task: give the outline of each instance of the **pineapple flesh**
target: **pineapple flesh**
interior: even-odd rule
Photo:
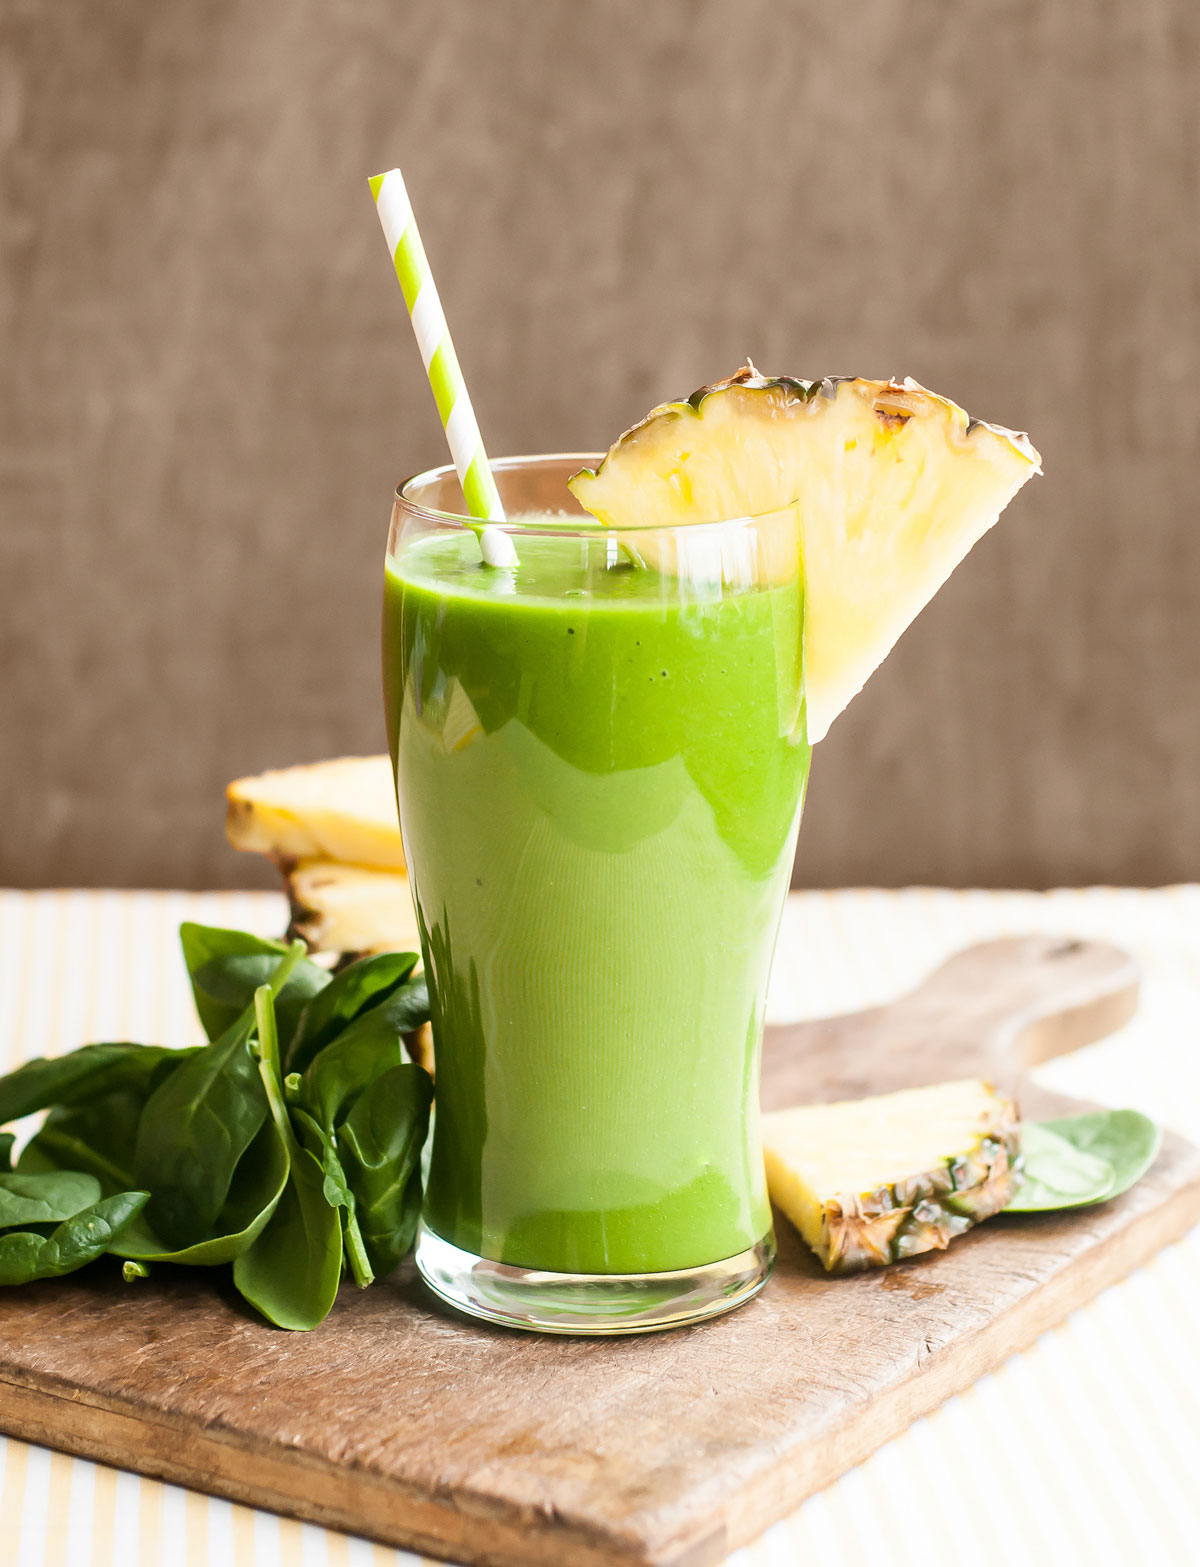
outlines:
[[[384,755],[344,758],[272,771],[232,782],[227,788],[227,838],[235,848],[261,853],[272,860],[282,873],[292,913],[290,934],[303,938],[312,951],[340,954],[419,949],[419,938],[398,823],[390,759]]]
[[[263,853],[282,862],[316,859],[403,872],[405,863],[398,822],[391,763],[386,754],[366,757],[348,757],[272,771],[234,781],[227,788],[226,836],[234,848]]]
[[[408,877],[403,872],[378,870],[324,860],[301,860],[284,868],[285,886],[293,916],[288,935],[301,937],[312,951],[362,954],[389,951],[420,951],[420,941]]]
[[[830,1273],[849,1273],[948,1247],[952,1239],[1004,1208],[1016,1188],[1020,1130],[1015,1105],[982,1080],[964,1080],[857,1100],[769,1112],[762,1118],[768,1186],[772,1202],[784,1213]]]
[[[661,569],[671,570],[671,537],[641,530],[745,518],[758,520],[760,569],[776,582],[799,571],[794,547],[787,562],[780,558],[780,513],[792,512],[805,583],[805,675],[809,740],[818,742],[910,623],[1030,476],[1040,471],[1040,458],[1024,434],[970,419],[962,408],[909,380],[766,378],[750,365],[682,402],[660,405],[616,442],[595,470],[583,469],[569,481],[576,499],[604,525],[621,531],[626,549]]]

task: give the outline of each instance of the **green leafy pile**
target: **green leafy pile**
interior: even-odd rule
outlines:
[[[420,1158],[432,1099],[432,1079],[408,1058],[401,1038],[428,1020],[428,995],[414,954],[386,954],[357,961],[335,976],[304,957],[304,948],[189,922],[179,932],[199,1016],[210,1043],[189,1050],[123,1043],[87,1045],[59,1058],[31,1060],[0,1080],[0,1126],[45,1109],[45,1121],[11,1168],[13,1134],[0,1134],[0,1284],[19,1284],[72,1272],[107,1252],[125,1260],[125,1278],[143,1277],[152,1262],[233,1267],[233,1283],[249,1303],[279,1327],[304,1330],[319,1325],[332,1307],[345,1267],[361,1287],[392,1270],[411,1246],[421,1206]]]

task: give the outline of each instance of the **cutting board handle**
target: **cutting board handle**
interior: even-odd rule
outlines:
[[[1138,1004],[1139,970],[1131,955],[1106,942],[1034,934],[980,943],[954,954],[916,990],[892,1005],[897,1016],[928,1017],[940,1032],[949,1027],[966,1027],[988,1037],[990,1050],[1004,1052],[1018,1068],[1026,1068],[1081,1047],[1116,1031],[1133,1016]]]
[[[963,1077],[982,1076],[1013,1091],[1027,1067],[1085,1046],[1123,1026],[1136,1011],[1139,982],[1138,966],[1129,954],[1105,942],[1034,934],[979,943],[954,955],[908,995],[869,1011],[802,1024],[769,1028],[764,1048],[763,1101],[766,1108],[852,1097]]]

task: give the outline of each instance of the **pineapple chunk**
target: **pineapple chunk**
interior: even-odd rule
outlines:
[[[805,675],[809,740],[818,742],[913,620],[1027,479],[1040,470],[1040,458],[1025,435],[969,419],[964,409],[909,380],[830,379],[811,382],[763,377],[750,365],[682,402],[660,405],[616,442],[596,470],[584,469],[568,482],[578,501],[608,527],[624,530],[624,542],[649,564],[670,572],[682,542],[639,530],[744,518],[754,519],[759,574],[779,582],[801,571],[795,555],[781,561],[779,513],[792,508],[799,530],[805,597]],[[731,546],[744,555],[742,539]]]
[[[405,869],[390,760],[384,755],[351,757],[272,771],[234,781],[228,786],[226,834],[234,848],[263,853],[282,861],[318,859],[398,871]]]
[[[1005,1207],[1014,1190],[1019,1136],[1016,1107],[982,1080],[964,1080],[857,1100],[770,1112],[762,1118],[770,1199],[789,1218],[829,1272],[847,1273],[946,1247],[954,1237]]]
[[[420,950],[419,935],[408,878],[402,871],[385,871],[306,858],[285,868],[285,884],[292,910],[291,934],[302,937],[313,951],[361,953]]]

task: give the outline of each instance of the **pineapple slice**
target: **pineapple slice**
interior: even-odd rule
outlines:
[[[281,861],[320,859],[403,872],[405,868],[390,759],[384,755],[347,758],[271,771],[234,781],[228,786],[226,834],[234,848],[264,853]]]
[[[749,363],[734,375],[680,402],[661,405],[617,440],[596,470],[583,469],[568,482],[579,503],[607,526],[628,531],[623,542],[650,564],[671,570],[670,536],[646,536],[637,530],[740,518],[759,519],[759,570],[778,582],[799,570],[794,554],[785,568],[764,541],[779,531],[772,515],[793,508],[798,522],[805,583],[805,675],[809,740],[818,742],[912,621],[1029,477],[1040,470],[1040,458],[1025,435],[969,419],[962,408],[911,381],[835,378],[812,382],[765,378]]]
[[[306,858],[284,868],[286,888],[293,915],[289,934],[301,937],[313,951],[361,954],[395,950],[420,951],[419,935],[408,878],[402,871],[385,871]]]
[[[762,1119],[770,1199],[789,1218],[829,1272],[846,1273],[947,1247],[951,1239],[1005,1207],[1015,1188],[1019,1134],[1016,1107],[982,1080],[963,1080],[857,1100],[768,1112]]]

